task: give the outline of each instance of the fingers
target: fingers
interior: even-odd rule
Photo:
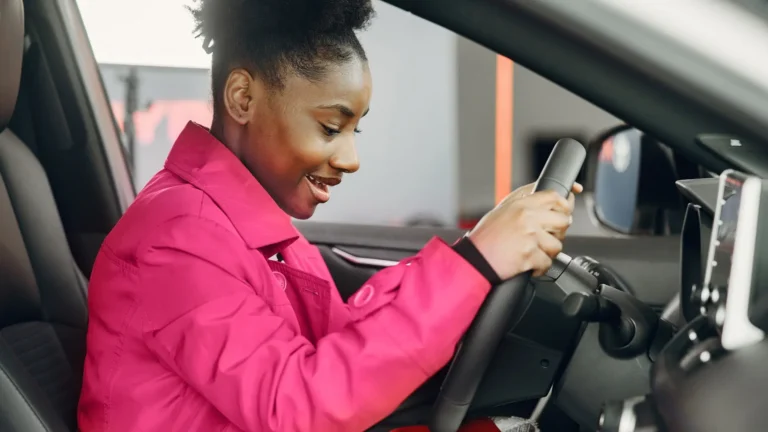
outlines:
[[[570,215],[556,210],[548,210],[546,211],[537,212],[530,216],[536,219],[535,223],[544,231],[552,233],[563,231],[565,231],[570,227],[571,221]]]
[[[552,258],[545,253],[539,249],[534,254],[531,258],[531,269],[534,277],[538,277],[543,275],[552,265]]]
[[[534,192],[535,182],[534,183],[530,183],[521,187],[514,191],[515,194],[522,197],[523,196],[527,196],[533,193]]]
[[[533,272],[533,276],[536,277],[543,275],[552,266],[553,260],[562,250],[562,242],[553,235],[544,231],[539,231],[537,234],[538,248],[531,258],[531,268]]]
[[[572,212],[575,206],[575,195],[580,193],[583,192],[583,187],[581,184],[574,182],[571,192],[568,197],[568,201],[571,212]]]
[[[510,196],[518,197],[522,197],[527,196],[533,194],[536,183],[530,183],[519,188],[512,192]],[[578,182],[574,182],[571,189],[572,194],[578,194],[582,193],[584,189],[582,185]]]
[[[504,201],[514,200],[528,196],[532,194],[534,190],[535,183],[530,183],[519,188],[510,193],[505,199]]]
[[[543,230],[537,230],[535,236],[526,256],[523,271],[528,270],[532,271],[534,276],[539,276],[545,273],[552,265],[553,260],[562,250],[562,242],[551,234]]]
[[[544,191],[540,192],[536,192],[529,197],[529,204],[534,207],[542,207],[564,213],[570,215],[572,212],[573,206],[569,201],[569,200],[560,196],[555,191]]]
[[[567,227],[559,230],[551,231],[547,232],[559,240],[562,241],[565,239],[567,231],[570,226]]]
[[[521,187],[509,194],[501,203],[507,203],[512,202],[518,199],[533,195],[545,194],[550,195],[548,199],[556,200],[557,194],[551,191],[546,191],[534,192],[536,182]],[[557,205],[561,209],[572,213],[575,203],[575,199],[574,195],[583,192],[583,186],[579,183],[574,182],[571,191],[572,192],[564,202],[567,205]],[[548,201],[546,198],[544,201]]]
[[[544,252],[548,257],[553,258],[556,256],[562,251],[563,245],[562,241],[555,236],[551,233],[544,231],[539,231],[537,234],[537,238],[540,250]]]

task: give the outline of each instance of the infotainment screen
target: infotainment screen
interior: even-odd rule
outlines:
[[[724,294],[727,286],[732,264],[735,239],[738,225],[739,208],[741,203],[742,187],[745,179],[734,172],[721,179],[721,195],[715,217],[716,225],[712,231],[712,240],[710,246],[710,254],[704,280],[704,286],[708,289],[710,298],[715,291],[715,300]]]
[[[719,185],[718,198],[701,296],[703,313],[713,314],[721,333],[721,343],[725,349],[735,349],[763,339],[764,333],[751,323],[748,316],[751,293],[754,281],[753,277],[755,261],[755,241],[762,190],[762,183],[761,179],[730,170],[721,173]]]

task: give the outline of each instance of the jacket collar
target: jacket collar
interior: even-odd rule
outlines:
[[[210,133],[208,129],[193,122],[189,122],[177,139],[165,163],[167,169],[204,192],[221,208],[249,247],[270,255],[280,251],[295,241],[299,236],[289,217],[278,205],[236,156]]]

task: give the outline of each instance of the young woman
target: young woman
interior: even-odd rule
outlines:
[[[561,240],[570,223],[571,202],[550,193],[530,194],[530,187],[515,192],[495,209],[466,237],[452,247],[435,238],[419,254],[373,276],[346,304],[341,300],[319,252],[291,225],[291,218],[306,219],[331,197],[331,189],[359,167],[354,141],[360,119],[368,112],[373,84],[364,51],[354,32],[367,24],[374,13],[369,0],[203,0],[192,10],[205,46],[213,54],[212,75],[214,118],[210,130],[191,122],[177,139],[163,169],[152,179],[107,238],[93,270],[89,293],[90,321],[83,389],[79,407],[79,421],[82,432],[155,431],[282,431],[363,431],[391,413],[406,397],[448,362],[492,285],[526,270],[545,271],[561,248]]]

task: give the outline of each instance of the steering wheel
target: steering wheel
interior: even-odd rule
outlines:
[[[494,354],[505,334],[520,320],[532,297],[533,291],[529,284],[531,271],[518,275],[492,288],[478,313],[457,349],[434,406],[429,428],[433,432],[456,432],[462,424],[473,398]],[[534,187],[534,191],[553,190],[567,198],[586,158],[586,148],[578,141],[565,137],[557,142],[544,167]]]

